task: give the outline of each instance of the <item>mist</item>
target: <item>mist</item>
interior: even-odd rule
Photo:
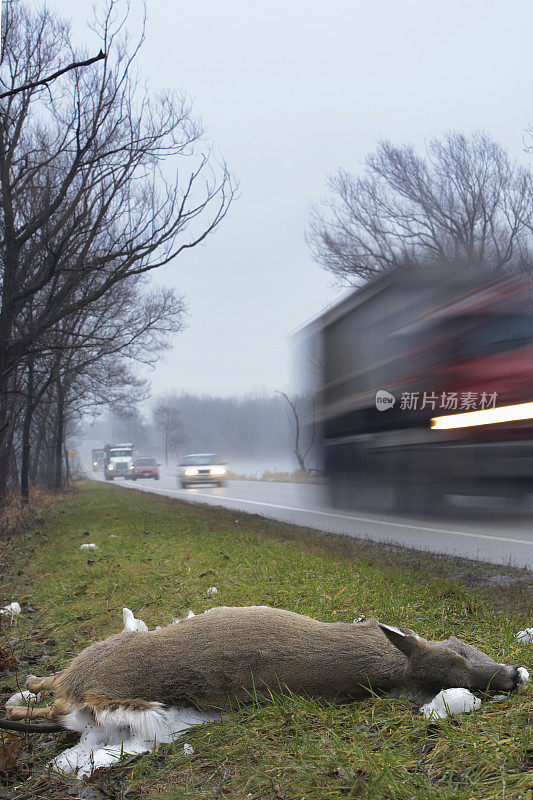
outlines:
[[[218,452],[233,473],[259,478],[265,472],[291,472],[299,468],[294,452],[294,431],[286,400],[280,395],[254,392],[232,397],[219,397],[214,395],[186,393],[161,395],[153,399],[151,410],[143,414],[133,408],[130,415],[109,414],[86,426],[83,435],[86,444],[96,447],[108,442],[132,441],[139,456],[154,456],[165,466],[167,449],[169,467],[176,466],[185,453]],[[159,406],[167,410],[168,428],[165,447],[165,431],[157,422],[154,413]],[[309,466],[315,466],[311,457]],[[304,433],[304,438],[312,434]]]

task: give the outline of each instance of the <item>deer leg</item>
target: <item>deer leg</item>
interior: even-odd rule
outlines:
[[[27,675],[25,683],[25,688],[34,694],[38,694],[40,691],[47,690],[53,690],[56,675],[43,678],[40,678],[34,675]]]
[[[39,708],[23,706],[15,706],[7,709],[9,719],[16,720],[36,719],[38,718],[50,720],[55,720],[58,715],[58,709],[53,707],[57,705],[55,703],[50,706]]]

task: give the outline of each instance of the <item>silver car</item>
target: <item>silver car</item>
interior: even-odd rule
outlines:
[[[202,453],[200,454],[190,454],[185,456],[178,468],[178,483],[183,489],[190,485],[203,484],[209,484],[219,486],[225,485],[225,478],[227,474],[226,465],[222,460],[220,454],[210,453]]]

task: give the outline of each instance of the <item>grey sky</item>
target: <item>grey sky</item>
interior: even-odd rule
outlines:
[[[217,233],[204,244],[160,272],[156,280],[177,286],[189,305],[189,326],[151,376],[154,393],[169,390],[233,394],[255,387],[286,389],[292,381],[287,334],[339,295],[331,279],[314,264],[303,239],[310,205],[324,196],[326,177],[341,166],[357,171],[380,137],[422,145],[425,139],[451,129],[485,129],[507,147],[513,156],[529,164],[533,158],[523,153],[524,130],[533,120],[531,38],[533,10],[530,0],[369,0],[294,0],[253,2],[242,0],[148,0],[148,38],[140,58],[141,69],[152,85],[186,89],[211,138],[240,182],[240,197]],[[48,5],[73,20],[77,36],[89,40],[83,22],[90,17],[92,0],[76,0],[74,20],[72,0],[49,0]]]

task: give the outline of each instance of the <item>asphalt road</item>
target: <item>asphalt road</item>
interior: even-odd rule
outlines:
[[[359,513],[328,507],[324,487],[318,484],[300,484],[254,481],[229,481],[223,489],[204,486],[182,489],[177,484],[175,470],[161,468],[161,480],[140,479],[135,482],[122,479],[115,480],[114,484],[126,489],[136,489],[205,504],[224,507],[260,515],[300,526],[377,541],[391,542],[413,548],[499,563],[533,568],[533,514],[500,508],[477,510],[467,507],[451,509],[451,515],[441,519],[426,519],[388,514]],[[103,473],[86,470],[92,479],[103,480]]]

